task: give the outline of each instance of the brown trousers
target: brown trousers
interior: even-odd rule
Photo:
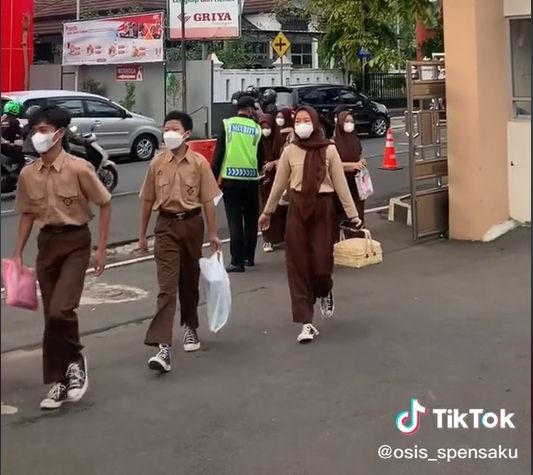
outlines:
[[[269,229],[262,232],[264,242],[274,244],[279,244],[284,242],[286,228],[287,214],[287,206],[278,206],[276,210],[272,215]],[[263,209],[265,206],[271,191],[273,183],[273,178],[266,179],[260,185],[260,189],[261,205]]]
[[[313,319],[313,307],[316,299],[327,296],[333,287],[332,275],[334,262],[333,258],[334,232],[337,216],[335,209],[333,194],[319,194],[314,214],[306,221],[302,221],[300,209],[302,202],[300,193],[291,191],[290,202],[288,213],[286,239],[285,245],[288,280],[292,306],[293,321],[299,323],[311,323]]]
[[[162,344],[172,345],[172,333],[177,301],[178,289],[180,303],[181,325],[185,324],[192,329],[198,329],[199,275],[200,277],[199,260],[201,256],[204,232],[204,223],[201,215],[180,221],[174,218],[166,217],[160,215],[157,220],[155,228],[155,247],[154,252],[157,269],[157,277],[160,291],[157,300],[157,310],[147,332],[145,340],[146,345],[155,346]]]
[[[355,180],[355,174],[347,172],[346,177],[350,191],[360,219],[362,220],[364,227],[365,219],[364,211],[365,209],[365,201],[360,199]],[[335,200],[336,208],[338,216],[337,220],[336,241],[339,241],[339,230],[338,226],[347,218],[341,203],[336,196]],[[345,238],[348,239],[357,237],[364,238],[365,236],[364,232],[360,231],[351,232],[349,231],[344,231]]]
[[[36,264],[36,272],[42,296],[45,323],[43,341],[43,378],[45,384],[55,383],[64,379],[69,364],[77,360],[83,347],[80,342],[77,313],[84,285],[86,271],[89,263],[91,251],[91,236],[87,226],[76,228],[55,229],[43,228],[38,237],[38,252]]]

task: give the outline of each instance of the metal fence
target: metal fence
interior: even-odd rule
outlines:
[[[367,73],[363,82],[361,77],[356,82],[356,87],[373,100],[380,102],[391,108],[405,108],[407,104],[406,81],[405,73]]]

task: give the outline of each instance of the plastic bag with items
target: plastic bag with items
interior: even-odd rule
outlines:
[[[209,329],[213,332],[216,333],[227,323],[231,309],[231,290],[229,277],[224,266],[223,257],[221,251],[213,254],[210,258],[201,258],[199,262],[206,302],[208,322]]]
[[[36,280],[33,270],[23,266],[18,266],[12,259],[2,259],[2,275],[6,292],[6,303],[11,306],[25,309],[35,311],[38,307]]]

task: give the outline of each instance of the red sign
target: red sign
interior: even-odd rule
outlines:
[[[29,89],[29,68],[33,61],[33,0],[1,0],[1,91],[13,91]]]
[[[142,81],[143,77],[144,69],[142,65],[116,65],[116,81],[124,81],[128,82],[137,81]]]

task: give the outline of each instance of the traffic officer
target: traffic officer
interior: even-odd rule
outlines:
[[[62,147],[62,139],[70,122],[70,115],[67,110],[54,106],[43,108],[33,119],[32,143],[41,157],[30,165],[24,167],[19,177],[16,201],[16,209],[21,215],[14,257],[17,266],[21,266],[24,249],[35,221],[42,225],[38,238],[38,250],[36,271],[42,297],[45,321],[43,343],[43,368],[44,384],[54,384],[41,404],[41,409],[57,409],[66,401],[77,402],[83,397],[88,387],[88,367],[86,358],[80,353],[83,347],[80,342],[76,310],[79,306],[91,252],[91,238],[88,223],[93,217],[90,207],[90,202],[100,206],[100,233],[96,255],[96,275],[100,275],[104,270],[111,212],[111,196],[99,180],[93,168],[87,161],[67,154]]]
[[[146,232],[152,211],[159,212],[155,227],[155,247],[154,251],[159,289],[156,312],[145,337],[145,345],[159,347],[159,352],[148,361],[149,368],[161,372],[171,371],[171,355],[172,333],[178,290],[180,303],[181,325],[185,327],[183,342],[185,352],[200,350],[200,342],[197,334],[198,322],[199,281],[200,271],[199,266],[204,234],[204,222],[202,218],[202,208],[206,219],[210,243],[213,251],[221,249],[217,233],[214,199],[220,191],[206,159],[187,146],[186,141],[192,133],[193,121],[186,112],[174,111],[166,115],[163,136],[165,149],[153,159],[148,169],[140,195],[142,201],[139,248],[143,253],[148,251]]]
[[[223,129],[218,139],[213,159],[212,170],[217,179],[221,178],[224,203],[230,234],[230,241],[231,263],[227,268],[228,272],[245,272],[245,266],[254,266],[257,240],[259,209],[259,175],[263,165],[261,141],[262,129],[252,118],[255,111],[255,99],[250,96],[243,96],[238,99],[238,111],[237,116],[223,120]]]

